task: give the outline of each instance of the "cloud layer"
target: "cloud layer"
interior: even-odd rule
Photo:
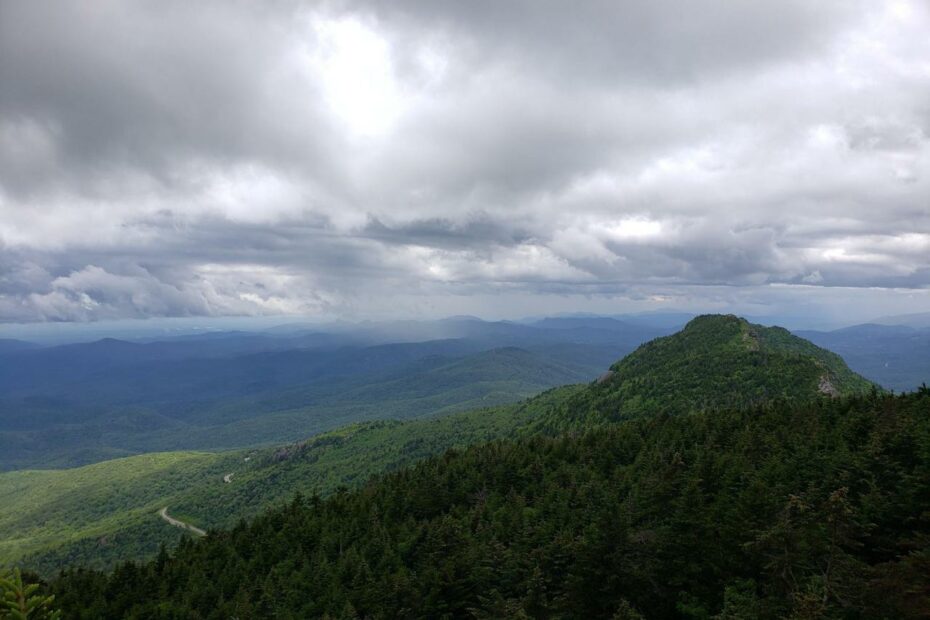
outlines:
[[[717,1],[679,2],[472,2],[133,2],[63,3],[40,1],[0,4],[0,321],[73,321],[154,316],[243,315],[276,313],[363,317],[467,311],[498,316],[530,310],[678,307],[843,308],[858,298],[857,313],[886,312],[891,298],[908,311],[930,308],[930,14],[920,0],[887,2]]]

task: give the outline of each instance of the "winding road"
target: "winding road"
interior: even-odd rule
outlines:
[[[185,529],[199,536],[205,536],[206,532],[198,527],[171,517],[167,512],[167,507],[160,509],[158,513],[161,518],[171,525],[183,529]]]

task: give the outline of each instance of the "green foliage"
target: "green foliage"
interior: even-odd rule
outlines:
[[[44,595],[37,592],[41,586],[37,583],[25,583],[22,574],[18,569],[14,569],[11,574],[0,573],[0,620],[58,620],[61,616],[61,611],[53,608],[54,595]]]
[[[175,551],[146,564],[124,564],[109,574],[83,570],[67,571],[48,585],[69,618],[460,617],[924,618],[930,613],[930,519],[930,394],[895,396],[878,393],[802,403],[781,401],[752,409],[707,411],[685,416],[658,415],[554,437],[535,436],[452,450],[372,481],[357,490],[305,497],[203,540],[183,542]]]
[[[74,378],[76,364],[68,363],[52,372],[42,364],[32,370],[33,378],[23,377],[39,393],[24,392],[15,380],[17,366],[8,362],[0,376],[0,470],[34,467],[64,468],[146,452],[188,450],[225,450],[290,442],[364,420],[419,418],[517,402],[551,387],[593,378],[609,361],[584,359],[597,349],[591,346],[572,352],[562,347],[563,358],[511,347],[475,352],[475,344],[438,341],[330,351],[289,351],[224,360],[220,359],[169,360],[140,366],[130,363],[100,371],[81,381]],[[88,365],[105,368],[114,361],[103,356]]]
[[[612,366],[610,372],[587,391],[578,395],[560,411],[538,422],[538,429],[565,430],[661,413],[676,415],[696,411],[753,406],[779,399],[801,402],[821,396],[836,396],[863,393],[873,390],[873,384],[852,372],[840,357],[792,334],[785,329],[755,325],[735,316],[708,315],[695,318],[679,333],[650,341]]]
[[[341,487],[358,487],[374,475],[390,472],[453,447],[463,447],[514,435],[529,422],[560,406],[583,387],[570,386],[550,390],[523,403],[407,422],[381,421],[353,425],[287,446],[216,454],[200,453],[158,453],[100,463],[71,470],[12,472],[0,475],[0,500],[7,500],[8,510],[0,514],[0,556],[7,562],[18,562],[44,574],[52,574],[65,564],[106,568],[128,557],[140,559],[152,557],[162,543],[173,545],[185,534],[165,524],[156,512],[167,505],[172,515],[205,529],[229,527],[270,507],[288,502],[296,492],[328,494]],[[231,482],[223,483],[223,476],[232,473]]]
[[[55,561],[80,561],[99,566],[105,565],[108,557],[120,558],[151,555],[158,547],[159,542],[177,540],[178,531],[167,531],[158,521],[156,511],[164,506],[162,502],[182,488],[212,483],[221,479],[227,456],[204,453],[156,453],[110,461],[69,470],[18,471],[0,475],[0,565],[18,561],[29,555],[63,547],[68,548]],[[74,554],[72,548],[85,546],[88,553]],[[40,562],[27,562],[31,568],[43,568]],[[132,530],[133,536],[120,535],[127,530]]]
[[[211,527],[230,527],[243,518],[254,516],[273,505],[289,501],[295,492],[326,495],[340,488],[352,488],[363,484],[373,476],[397,470],[450,448],[463,447],[514,436],[533,420],[558,407],[572,395],[582,390],[583,386],[568,386],[550,390],[523,403],[410,422],[382,421],[354,425],[315,437],[307,441],[269,450],[253,452],[249,462],[237,463],[232,483],[201,485],[179,495],[172,503],[180,513],[194,516],[196,522]]]
[[[454,447],[465,447],[498,439],[564,432],[581,432],[599,424],[661,412],[674,414],[767,402],[777,398],[799,401],[818,397],[823,376],[841,393],[868,391],[872,385],[851,372],[838,357],[780,329],[752,325],[735,317],[710,316],[696,318],[680,334],[652,341],[614,365],[611,378],[588,385],[554,389],[523,403],[406,422],[384,421],[355,424],[288,446],[214,455],[187,453],[189,457],[171,456],[119,460],[73,471],[0,473],[0,497],[16,497],[7,516],[0,517],[0,556],[48,574],[67,563],[107,568],[125,557],[150,558],[162,543],[174,544],[182,534],[160,521],[155,511],[168,505],[172,514],[202,528],[226,528],[289,500],[295,492],[326,495],[342,487],[355,488],[375,475],[391,472]],[[353,389],[341,397],[343,402],[374,403],[383,397],[382,406],[390,412],[390,395],[414,398],[458,385],[483,386],[493,380],[508,382],[530,378],[541,383],[554,380],[566,371],[556,362],[540,365],[532,355],[518,349],[500,349],[447,364],[431,365],[422,372],[396,379],[386,388],[381,383]],[[231,483],[222,483],[225,474],[232,474]],[[471,402],[459,393],[458,402]]]

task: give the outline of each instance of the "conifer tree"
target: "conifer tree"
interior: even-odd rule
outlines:
[[[20,570],[15,568],[11,574],[0,574],[0,620],[58,620],[61,616],[61,612],[52,608],[54,596],[45,596],[38,594],[39,584],[35,583],[24,583]]]

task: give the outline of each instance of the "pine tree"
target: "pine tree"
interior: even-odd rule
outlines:
[[[57,620],[61,618],[61,612],[52,608],[54,596],[44,596],[35,593],[39,588],[39,584],[35,583],[25,584],[19,569],[15,569],[11,574],[0,574],[0,620]]]

